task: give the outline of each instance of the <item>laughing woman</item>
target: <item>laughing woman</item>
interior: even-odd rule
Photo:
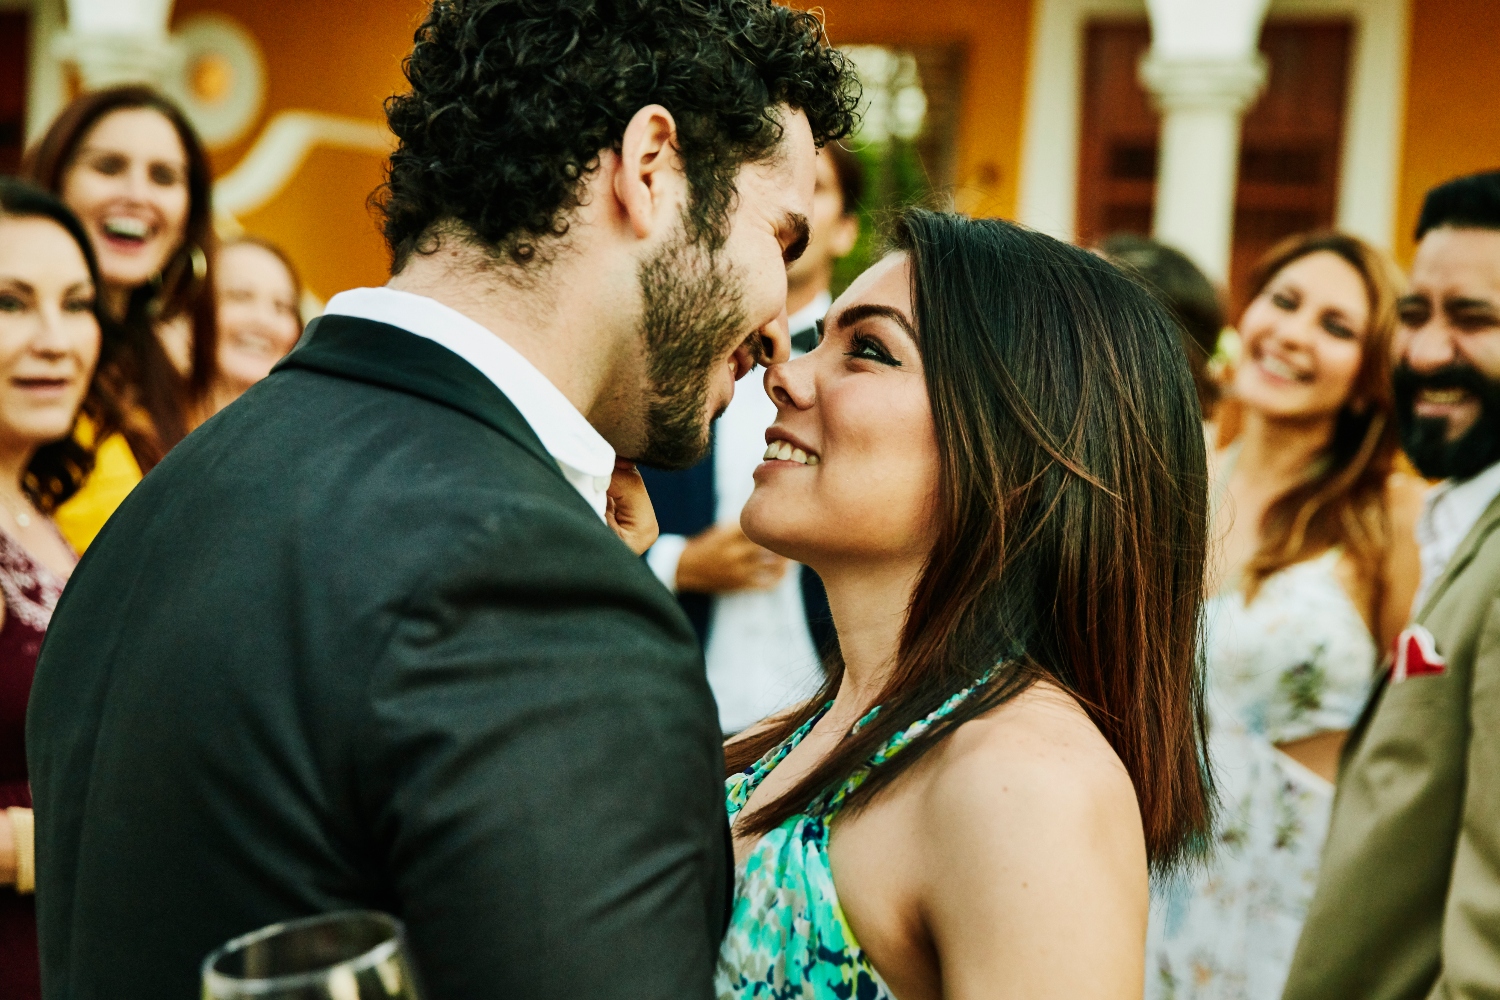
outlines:
[[[125,421],[119,434],[94,442],[91,424],[82,426],[80,437],[97,452],[95,470],[78,494],[58,511],[58,523],[76,549],[82,552],[133,486],[190,430],[191,418],[206,396],[216,361],[216,315],[212,275],[213,241],[209,165],[201,144],[181,110],[158,92],[142,86],[122,86],[81,95],[62,112],[27,156],[25,167],[30,179],[62,199],[83,223],[99,263],[101,312],[125,333],[120,347],[101,359],[101,379],[112,385],[125,404]]]
[[[50,517],[59,504],[75,492],[91,458],[70,435],[81,408],[100,428],[115,427],[119,410],[108,390],[93,378],[104,334],[96,311],[97,269],[82,226],[58,200],[12,179],[0,178],[0,994],[11,1000],[40,997],[36,927],[32,896],[35,869],[32,807],[24,742],[26,711],[37,655],[54,607],[76,558]]]
[[[1141,996],[1150,866],[1167,871],[1208,824],[1197,647],[1207,528],[1206,462],[1194,386],[1175,326],[1148,294],[1101,258],[1004,222],[912,211],[897,226],[894,252],[866,273],[831,308],[823,341],[811,354],[769,370],[765,383],[779,411],[741,523],[754,542],[814,568],[826,584],[840,644],[821,695],[729,743],[727,795],[738,863],[733,920],[720,954],[720,998],[962,1000],[1000,996],[1093,1000]]]
[[[1420,571],[1413,528],[1424,487],[1419,480],[1393,471],[1397,445],[1389,362],[1399,276],[1380,252],[1351,236],[1327,232],[1294,237],[1272,250],[1253,277],[1250,302],[1238,324],[1245,351],[1230,390],[1242,414],[1239,436],[1215,456],[1214,529],[1205,648],[1209,685],[1210,750],[1220,781],[1222,810],[1211,863],[1170,887],[1153,913],[1149,938],[1147,996],[1155,1000],[1278,1000],[1314,887],[1328,826],[1340,749],[1368,697],[1378,659],[1407,620]]]

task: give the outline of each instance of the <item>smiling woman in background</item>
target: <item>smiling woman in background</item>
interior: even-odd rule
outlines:
[[[295,346],[303,327],[299,306],[302,293],[300,279],[286,254],[273,244],[255,237],[241,236],[222,245],[216,259],[216,294],[218,309],[218,339],[217,362],[204,408],[204,419],[236,400],[246,389],[270,373],[271,368]]]
[[[1405,622],[1419,575],[1413,528],[1424,485],[1392,470],[1398,442],[1392,401],[1390,349],[1400,275],[1378,251],[1341,233],[1293,237],[1272,250],[1257,272],[1252,299],[1239,324],[1244,352],[1230,389],[1244,415],[1237,438],[1214,457],[1214,526],[1205,648],[1209,682],[1210,752],[1219,782],[1221,809],[1210,863],[1166,893],[1153,912],[1147,956],[1148,998],[1279,999],[1314,885],[1328,826],[1339,751],[1369,692],[1378,660]]]
[[[54,606],[77,559],[49,515],[76,490],[91,466],[91,456],[71,435],[80,410],[108,433],[118,424],[118,408],[107,388],[93,378],[101,352],[101,323],[95,308],[99,278],[84,229],[60,202],[32,187],[0,177],[0,985],[7,1000],[26,1000],[40,996],[34,908],[30,894],[34,885],[33,827],[24,740],[26,710],[36,658]]]
[[[126,420],[118,437],[97,439],[97,466],[79,494],[58,512],[58,524],[77,550],[86,546],[143,474],[186,434],[206,392],[216,363],[216,320],[212,281],[213,243],[209,166],[199,140],[178,107],[148,87],[124,86],[82,95],[63,111],[27,157],[26,171],[31,179],[62,199],[82,221],[99,263],[101,312],[124,329],[123,349],[106,361],[102,374],[126,402]],[[79,435],[86,445],[94,445],[94,428],[82,426]]]

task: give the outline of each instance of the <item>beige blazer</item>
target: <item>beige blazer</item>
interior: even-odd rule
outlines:
[[[1500,998],[1500,502],[1497,498],[1480,518],[1414,621],[1430,630],[1446,666],[1443,672],[1383,680],[1350,737],[1341,768],[1332,821],[1316,892],[1295,954],[1284,1000],[1395,1000]]]

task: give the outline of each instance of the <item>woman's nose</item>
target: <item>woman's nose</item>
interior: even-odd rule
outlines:
[[[779,409],[805,409],[812,405],[815,394],[815,380],[812,367],[815,363],[809,354],[796,359],[772,365],[767,370],[764,380],[765,391]]]

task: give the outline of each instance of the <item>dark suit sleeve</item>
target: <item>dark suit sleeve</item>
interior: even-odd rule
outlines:
[[[723,771],[714,707],[690,630],[648,570],[583,505],[510,500],[492,510],[462,538],[452,564],[410,598],[371,685],[369,738],[377,748],[364,792],[393,892],[410,927],[414,954],[432,1000],[708,998],[724,909]]]
[[[1466,776],[1462,816],[1443,918],[1441,945],[1441,972],[1429,995],[1432,1000],[1476,1000],[1500,996],[1500,953],[1496,940],[1496,928],[1500,926],[1500,777],[1500,599],[1492,601],[1480,629],[1471,675]]]

